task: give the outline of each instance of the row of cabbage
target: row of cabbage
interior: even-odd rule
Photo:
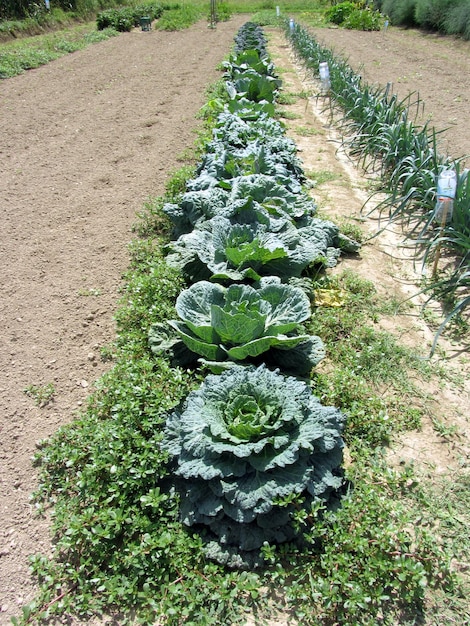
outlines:
[[[297,56],[314,78],[318,77],[320,61],[328,63],[330,83],[330,101],[340,113],[342,120],[339,124],[348,151],[366,170],[373,172],[375,180],[381,182],[378,191],[386,197],[375,205],[373,211],[391,221],[397,220],[408,227],[407,238],[416,244],[416,255],[422,264],[422,273],[430,275],[425,265],[443,253],[451,256],[451,262],[439,273],[433,271],[426,290],[455,302],[439,331],[441,331],[449,319],[460,313],[470,305],[468,290],[470,286],[470,174],[462,165],[465,157],[456,158],[441,154],[438,149],[435,130],[427,124],[417,127],[412,118],[413,104],[419,110],[419,95],[414,103],[411,96],[399,101],[396,94],[391,93],[390,84],[383,88],[368,86],[345,61],[317,42],[312,34],[298,23],[286,23],[286,34]],[[442,171],[455,170],[457,182],[451,217],[445,224],[436,221],[437,182]]]
[[[274,117],[274,103],[281,84],[270,61],[262,28],[249,22],[236,33],[234,53],[224,67],[228,101],[216,118],[211,142],[179,202],[166,204],[163,209],[174,225],[174,236],[166,251],[166,262],[182,271],[188,283],[175,302],[179,319],[152,326],[149,339],[154,354],[171,353],[175,363],[200,368],[206,375],[200,388],[194,391],[167,418],[163,444],[173,464],[175,484],[181,496],[181,519],[186,525],[201,530],[207,555],[233,567],[251,567],[262,562],[262,546],[300,539],[291,516],[298,510],[307,511],[320,504],[330,506],[337,502],[345,486],[342,468],[344,415],[336,408],[323,406],[313,394],[307,377],[326,352],[320,337],[307,335],[302,324],[312,316],[309,274],[335,265],[342,250],[357,251],[357,244],[342,235],[333,223],[316,217],[316,205],[305,190],[307,181],[293,141],[286,136],[284,125]]]

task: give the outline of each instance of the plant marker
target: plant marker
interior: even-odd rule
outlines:
[[[437,186],[437,199],[434,217],[435,220],[440,222],[441,232],[447,223],[451,222],[453,210],[453,201],[455,196],[457,181],[456,172],[452,169],[443,169],[439,175]],[[433,266],[432,274],[433,278],[436,276],[438,263],[440,256],[440,242],[436,249],[436,253]]]
[[[321,91],[322,95],[328,95],[331,86],[328,63],[326,62],[321,62],[319,65],[319,71],[321,83]]]

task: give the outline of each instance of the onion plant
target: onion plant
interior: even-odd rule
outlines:
[[[371,210],[387,216],[387,221],[398,221],[408,229],[407,237],[416,243],[416,256],[422,256],[425,263],[436,259],[441,251],[456,257],[453,270],[444,277],[435,278],[425,289],[436,292],[436,287],[447,296],[452,295],[456,304],[444,321],[443,325],[466,308],[470,302],[467,292],[470,267],[470,178],[467,170],[462,170],[462,158],[454,159],[439,153],[436,140],[436,131],[425,124],[419,128],[411,118],[412,106],[421,107],[419,95],[413,104],[413,94],[400,101],[395,94],[390,94],[390,84],[384,88],[368,86],[342,59],[335,57],[331,51],[319,45],[303,27],[295,23],[294,28],[286,25],[286,35],[298,57],[313,76],[318,78],[320,61],[328,61],[331,81],[330,104],[344,116],[339,126],[350,154],[366,172],[374,172],[378,181],[377,191],[386,196]],[[436,182],[441,171],[448,168],[456,169],[458,181],[451,223],[438,229],[435,224],[434,211],[436,196]]]

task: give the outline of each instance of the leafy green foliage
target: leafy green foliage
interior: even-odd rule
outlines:
[[[293,539],[296,535],[290,519],[291,506],[277,507],[276,500],[295,494],[303,496],[306,502],[328,501],[341,488],[343,481],[341,476],[342,446],[341,434],[343,419],[339,411],[332,407],[323,407],[305,382],[273,372],[262,366],[256,369],[236,366],[219,376],[208,375],[200,389],[189,394],[181,411],[176,411],[167,418],[164,446],[176,460],[176,473],[183,478],[182,484],[181,513],[184,523],[190,526],[204,523],[221,544],[220,559],[234,566],[243,564],[240,552],[258,550],[266,540],[278,543]],[[217,552],[211,544],[211,557],[216,558]]]
[[[343,24],[344,28],[366,31],[380,31],[384,25],[385,19],[379,12],[373,10],[368,6],[362,8],[358,8],[349,15]]]
[[[384,19],[380,12],[374,10],[362,2],[351,2],[347,1],[334,5],[328,9],[326,15],[328,20],[333,23],[349,29],[363,30],[367,31],[380,30],[383,24]]]
[[[278,278],[272,277],[261,282],[261,286],[257,289],[246,285],[232,285],[227,288],[205,281],[197,282],[178,296],[176,303],[176,309],[181,321],[170,320],[169,324],[191,352],[211,361],[246,361],[261,360],[298,375],[306,375],[324,357],[324,346],[320,338],[303,334],[301,323],[311,316],[310,302],[302,289],[281,284]],[[159,323],[150,329],[150,343],[157,355],[166,344],[160,339],[161,327]]]
[[[348,476],[355,487],[342,501],[342,507],[332,511],[323,511],[321,507],[314,507],[310,515],[304,518],[305,536],[313,545],[309,555],[286,550],[285,554],[279,549],[273,553],[282,561],[296,560],[293,571],[295,582],[289,585],[280,571],[272,576],[277,587],[286,584],[288,606],[292,606],[296,617],[302,624],[313,626],[317,624],[346,623],[369,626],[381,623],[402,623],[411,624],[424,617],[425,596],[435,585],[435,567],[439,568],[443,579],[442,589],[446,591],[450,600],[458,589],[456,577],[451,571],[448,557],[433,535],[433,522],[431,518],[423,519],[423,514],[432,516],[432,509],[422,491],[411,468],[398,472],[387,467],[377,458],[368,465],[360,457],[356,462],[356,468]]]
[[[342,25],[351,14],[353,12],[357,9],[357,3],[348,1],[344,2],[341,2],[330,7],[327,11],[327,19],[331,22],[338,25]]]
[[[255,214],[260,222],[270,221],[277,231],[287,222],[301,226],[307,225],[316,211],[316,205],[308,196],[298,192],[299,188],[294,179],[288,177],[289,170],[281,165],[272,167],[278,172],[277,176],[261,174],[249,174],[225,179],[234,168],[238,174],[239,169],[253,166],[257,169],[263,168],[263,163],[268,169],[273,160],[266,158],[262,162],[242,159],[227,161],[225,152],[221,165],[216,158],[206,160],[206,167],[197,178],[188,183],[189,191],[182,196],[178,203],[168,203],[163,206],[163,210],[174,224],[174,236],[189,232],[195,227],[202,227],[204,222],[218,215],[225,217],[235,223],[243,223],[250,222]],[[221,172],[217,180],[217,171]]]
[[[191,282],[208,279],[224,281],[257,281],[263,276],[277,275],[285,280],[291,277],[299,277],[308,268],[315,265],[331,267],[336,264],[340,251],[336,244],[339,230],[333,223],[313,217],[308,226],[298,228],[286,222],[280,231],[272,231],[270,218],[263,223],[251,219],[245,224],[232,223],[226,218],[217,216],[203,223],[203,227],[197,228],[190,233],[182,235],[174,242],[168,246],[167,262],[173,267],[184,273]]]
[[[96,19],[97,30],[101,30],[105,28],[112,28],[118,31],[123,32],[129,31],[134,27],[138,26],[141,18],[145,16],[153,20],[158,19],[163,13],[163,6],[159,3],[149,3],[130,7],[124,7],[117,9],[108,9],[97,14]]]

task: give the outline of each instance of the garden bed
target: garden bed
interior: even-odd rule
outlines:
[[[200,24],[183,33],[131,32],[0,84],[4,130],[1,149],[5,173],[1,183],[8,211],[4,217],[5,244],[1,254],[4,279],[2,296],[3,335],[1,389],[2,416],[2,588],[0,623],[8,623],[20,606],[34,598],[35,590],[28,573],[27,555],[48,550],[48,524],[35,518],[28,497],[35,485],[31,459],[36,442],[71,420],[85,403],[94,381],[110,367],[101,360],[102,349],[114,339],[114,315],[122,276],[128,264],[126,245],[133,236],[131,226],[148,197],[163,192],[164,183],[178,164],[178,158],[193,143],[194,116],[204,102],[204,87],[217,76],[214,69],[230,48],[236,30],[245,20],[239,17],[209,30]],[[351,166],[338,165],[334,149],[338,140],[328,133],[325,119],[315,115],[301,100],[295,113],[303,118],[291,119],[291,132],[302,151],[300,155],[308,171],[335,172],[337,179],[318,185],[313,194],[325,211],[337,211],[340,197],[345,210],[341,218],[360,214],[365,183]],[[454,147],[453,156],[470,151],[470,141],[465,116],[468,105],[468,76],[464,64],[452,63],[452,84],[462,89],[430,108],[425,93],[409,78],[410,91],[419,90],[427,111],[444,126],[450,119],[457,121],[446,131],[445,142]],[[364,75],[386,59],[396,59],[401,73],[394,79],[389,71],[387,81],[416,76],[416,59],[408,55],[398,31],[387,33],[387,47],[380,59],[377,37],[384,34],[347,33],[351,40],[346,44],[351,54],[353,41],[361,41],[355,66],[364,64]],[[351,262],[358,271],[363,260],[368,270],[364,273],[383,289],[401,289],[400,284],[415,280],[408,266],[382,248],[389,242],[365,247],[361,261]],[[415,442],[405,441],[397,460],[420,457],[444,472],[468,452],[460,445],[440,439],[429,423]],[[467,390],[436,387],[428,391],[436,397],[436,412],[441,405],[450,424],[454,416],[460,432],[466,427]],[[416,317],[404,331],[404,318],[391,318],[382,322],[420,348],[432,340],[432,333]],[[273,36],[273,62],[288,69],[283,76],[288,89],[304,89],[283,41]],[[43,408],[34,403],[53,384],[53,398]],[[440,53],[456,58],[455,43],[450,41],[449,52],[443,53],[444,39],[433,41]],[[435,87],[438,68],[432,66],[426,84]],[[446,345],[457,361],[462,347]],[[295,132],[308,124],[316,133]],[[341,40],[342,31],[324,31]],[[449,69],[443,66],[442,82]]]

